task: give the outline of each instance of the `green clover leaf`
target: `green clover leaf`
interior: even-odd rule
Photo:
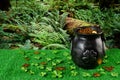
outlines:
[[[64,55],[62,56],[66,56],[70,55],[66,52],[62,54]]]
[[[116,64],[119,65],[120,63],[120,61],[117,61]]]
[[[71,75],[74,76],[75,76],[79,73],[75,71],[71,71]]]
[[[51,73],[53,74],[52,77],[60,78],[63,77],[63,76],[61,71],[57,71],[55,70]]]
[[[90,73],[84,72],[82,74],[83,77],[91,77]]]
[[[46,68],[42,65],[37,66],[38,69],[42,69]]]
[[[56,66],[56,63],[54,62],[52,62],[52,66]]]
[[[29,73],[32,75],[36,73],[31,70],[29,70]]]
[[[45,76],[48,74],[45,72],[40,72],[40,76],[44,77]]]
[[[53,59],[50,58],[46,58],[47,61],[51,61]]]
[[[21,68],[23,71],[28,72],[28,69],[24,67],[21,67]]]
[[[71,60],[72,59],[71,56],[68,56],[67,59]]]
[[[73,66],[70,66],[71,71],[72,70],[75,70],[76,68],[76,67],[72,65]]]
[[[102,72],[106,71],[102,68],[98,68],[100,69],[97,69],[97,71]]]
[[[52,71],[52,67],[46,67],[47,72],[48,71]]]
[[[116,72],[111,72],[111,76],[116,77],[118,77],[118,73]]]
[[[56,63],[59,64],[63,61],[62,60],[58,60],[57,58]]]
[[[35,56],[34,58],[38,60],[42,59],[41,58],[40,56]]]

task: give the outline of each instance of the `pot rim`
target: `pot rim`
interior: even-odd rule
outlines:
[[[81,27],[78,27],[74,29],[74,33],[80,35],[85,35],[83,36],[87,35],[85,36],[90,35],[88,36],[92,35],[99,35],[103,34],[103,32],[99,26],[85,26]],[[94,33],[90,34],[85,34],[78,32],[80,29],[84,29],[85,28],[97,29],[96,30],[94,30],[98,32],[95,34]]]

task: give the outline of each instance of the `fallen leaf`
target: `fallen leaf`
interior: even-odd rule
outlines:
[[[65,70],[65,67],[57,67],[54,69],[61,71],[61,70]]]
[[[100,73],[97,72],[92,75],[95,77],[100,77]]]
[[[112,66],[103,66],[103,69],[107,71],[111,71],[115,68]]]
[[[31,59],[29,57],[25,57],[25,60],[28,61]]]
[[[31,65],[26,63],[22,65],[22,66],[26,68],[30,66]]]
[[[44,65],[48,64],[46,62],[41,62],[40,64]]]
[[[35,51],[34,54],[40,54],[39,51]]]

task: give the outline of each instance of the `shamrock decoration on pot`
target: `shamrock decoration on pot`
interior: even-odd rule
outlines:
[[[75,36],[73,40],[72,41],[71,50],[71,54],[73,62],[80,67],[87,69],[91,69],[96,67],[100,64],[101,64],[103,59],[105,55],[104,40],[103,33],[99,26],[90,26],[88,27],[79,27],[74,30],[75,32]]]

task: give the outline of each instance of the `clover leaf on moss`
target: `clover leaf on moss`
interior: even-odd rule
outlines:
[[[28,69],[24,67],[21,67],[21,68],[23,71],[28,72]]]
[[[107,59],[103,59],[103,62],[104,64],[108,62],[108,60]]]
[[[83,72],[82,75],[84,77],[91,77],[91,74],[86,72]]]
[[[46,54],[47,53],[41,52],[41,54],[45,56]]]
[[[105,70],[103,68],[100,68],[96,70],[101,74],[106,74]]]
[[[41,58],[40,56],[35,56],[34,58],[38,60],[42,59]]]
[[[59,51],[53,50],[55,51],[52,51],[53,54],[55,54]]]
[[[120,61],[117,61],[116,64],[119,65],[120,63]]]
[[[38,66],[40,64],[36,63],[31,63],[32,66]]]
[[[119,74],[116,72],[111,72],[111,76],[116,77],[118,77]]]
[[[31,66],[35,66],[35,62],[34,64],[32,61]]]
[[[102,68],[100,68],[98,69],[96,70],[100,72],[106,71]]]
[[[52,62],[52,66],[56,66],[57,64],[54,62]]]
[[[71,56],[68,56],[67,59],[70,60],[72,59]]]
[[[58,60],[57,58],[56,63],[59,64],[63,61],[62,60]]]
[[[71,71],[71,76],[75,76],[79,73],[77,71]]]
[[[52,71],[52,67],[46,67],[47,72],[48,71]]]
[[[104,58],[107,59],[108,57],[106,54]]]
[[[46,67],[44,65],[40,65],[36,67],[39,69],[44,69]]]
[[[47,61],[51,61],[53,59],[50,58],[46,58]]]
[[[71,66],[70,67],[71,70],[75,70],[77,68],[73,65]]]
[[[63,76],[61,71],[56,71],[55,69],[52,73],[52,77],[59,78],[63,77]]]
[[[31,70],[29,70],[29,73],[32,75],[36,73]]]
[[[40,72],[40,76],[44,77],[45,76],[48,74],[45,72]]]
[[[64,51],[63,56],[68,56],[69,55],[66,51],[65,53]]]
[[[70,65],[73,63],[69,61],[66,63]]]

